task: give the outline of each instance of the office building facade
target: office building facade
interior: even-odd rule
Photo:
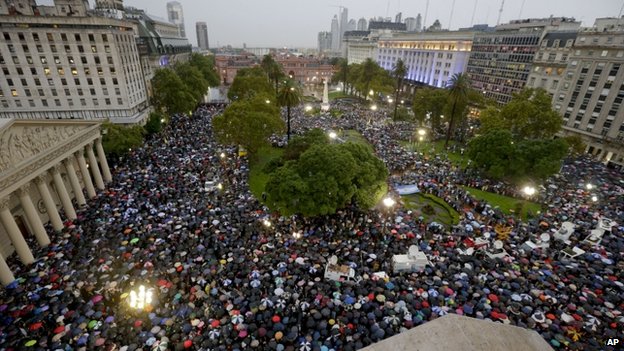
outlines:
[[[0,15],[0,71],[0,118],[35,119],[92,119],[109,118],[113,123],[134,124],[145,120],[149,111],[144,77],[141,67],[133,27],[129,22],[100,17],[63,16],[58,14],[54,16]],[[72,11],[80,10],[72,7]]]
[[[579,135],[587,146],[587,152],[603,162],[615,164],[620,167],[624,167],[624,108],[622,107],[624,99],[624,28],[617,19],[598,19],[594,27],[580,30],[573,46],[563,80],[553,100],[554,108],[563,115],[562,135]]]

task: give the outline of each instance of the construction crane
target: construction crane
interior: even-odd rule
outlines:
[[[499,8],[499,13],[497,21],[497,25],[499,25],[501,20],[503,10],[504,6],[505,0],[502,0],[500,10]]]

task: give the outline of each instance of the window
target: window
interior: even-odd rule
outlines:
[[[100,58],[99,56],[95,56],[94,59],[94,60],[96,64],[100,64]]]
[[[26,56],[26,60],[28,64],[33,64],[33,60],[31,56]],[[4,63],[2,62],[0,62],[0,63]]]
[[[50,71],[49,67],[44,67],[44,73],[47,77],[48,76],[51,74],[51,69]]]
[[[29,47],[26,45],[22,45],[22,48],[25,53],[28,53],[29,51]]]
[[[85,69],[84,67],[84,71],[85,75],[90,75],[90,68],[86,67]]]
[[[74,64],[74,62],[75,62],[73,57],[72,56],[68,56],[68,61],[70,64]]]
[[[86,99],[82,98],[80,100],[82,106],[86,106]]]
[[[97,47],[94,45],[92,45],[91,48],[91,52],[93,53],[97,53]]]
[[[606,57],[608,54],[608,50],[603,50],[601,53],[601,57]]]
[[[46,33],[47,40],[50,42],[54,42],[53,34],[51,33]]]
[[[118,105],[123,105],[123,101],[122,98],[117,98],[117,101]]]
[[[111,105],[111,101],[110,98],[105,98],[105,104],[107,105]]]
[[[7,84],[10,86],[14,86],[13,80],[8,78],[7,79]]]
[[[61,106],[61,102],[60,99],[55,99],[54,102],[55,100],[55,104],[58,108],[59,107]]]
[[[58,70],[57,70],[59,75],[64,75],[64,69],[62,68],[58,68]]]
[[[24,89],[25,93],[25,94],[27,97],[31,97],[32,95],[31,91],[29,90],[31,89]]]
[[[66,34],[64,33],[62,33],[61,36],[62,41],[66,42],[68,39]]]
[[[70,90],[66,88],[64,90],[65,96],[69,96],[70,94]]]
[[[73,76],[77,76],[78,74],[76,67],[71,67],[71,72]]]
[[[113,63],[113,58],[111,56],[107,56],[107,60],[108,64],[112,65]]]
[[[46,99],[42,99],[41,101],[43,106],[46,107],[48,107],[48,101]]]
[[[39,78],[34,78],[35,84],[35,85],[40,86],[41,84]]]
[[[18,97],[19,95],[16,89],[11,89],[11,95],[14,97]]]
[[[22,105],[21,100],[15,100],[16,107],[22,107]]]
[[[34,100],[28,100],[29,106],[31,107],[35,107],[35,103]]]
[[[51,92],[53,96],[58,96],[57,90],[55,89],[51,89]]]
[[[80,53],[84,53],[84,47],[82,45],[78,45],[78,50]]]
[[[16,70],[18,74],[19,75],[23,75],[24,73],[22,68],[21,67],[17,67]]]
[[[80,34],[75,34],[75,39],[77,42],[81,41],[81,37]]]
[[[12,56],[12,60],[14,64],[19,64],[20,62],[18,57],[16,56]]]
[[[43,47],[42,45],[36,45],[37,51],[38,53],[42,53],[44,52]]]
[[[90,94],[93,96],[97,95],[96,94],[96,90],[94,88],[90,88]]]
[[[88,37],[90,42],[94,42],[95,40],[94,35],[92,34],[88,34]]]
[[[108,39],[107,34],[102,34],[102,38],[103,42],[108,42]]]
[[[99,102],[97,98],[93,98],[92,101],[94,106],[99,106]]]
[[[64,45],[64,49],[66,53],[70,53],[71,51],[71,49],[69,45]]]
[[[73,99],[68,99],[67,101],[69,106],[72,107],[70,106],[74,106],[74,104]]]
[[[87,81],[88,85],[93,85],[93,80],[91,78],[87,78]]]
[[[50,48],[51,52],[56,53],[57,51],[57,49],[55,45],[50,45]]]
[[[78,88],[77,91],[79,96],[83,96],[84,95],[83,90],[82,88]]]

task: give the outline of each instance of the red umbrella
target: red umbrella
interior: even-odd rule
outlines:
[[[218,320],[214,320],[210,323],[211,327],[216,328],[220,326],[220,321]]]
[[[29,330],[34,331],[42,327],[43,325],[43,323],[41,322],[37,322],[35,323],[34,323],[29,326]]]
[[[61,333],[65,331],[65,326],[58,326],[58,327],[54,329],[53,333],[56,334],[57,334]]]
[[[275,323],[279,323],[281,319],[280,316],[276,315],[275,314],[272,318],[272,321]]]
[[[493,302],[498,302],[499,300],[498,296],[497,296],[493,294],[489,294],[488,297],[489,300]]]

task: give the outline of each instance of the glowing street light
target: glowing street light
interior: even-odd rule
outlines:
[[[395,205],[396,201],[390,197],[387,197],[383,199],[383,203],[386,208],[389,208]]]
[[[522,190],[525,194],[525,195],[529,196],[533,196],[536,192],[536,188],[532,186],[526,185]]]
[[[594,188],[593,184],[589,183],[586,184],[586,189],[588,190],[592,190]]]
[[[376,111],[377,109],[377,105],[373,105],[370,107],[372,111]]]
[[[223,152],[220,153],[220,158],[224,159],[226,156],[227,155]]]
[[[268,219],[264,219],[263,221],[263,225],[268,228],[271,227],[271,223]]]
[[[312,106],[308,105],[305,106],[305,111],[309,112],[310,111],[312,110]]]
[[[297,240],[302,238],[302,233],[300,232],[294,232],[293,234],[293,238]]]
[[[329,135],[330,139],[336,139],[337,137],[337,133],[333,131],[331,131],[330,133],[329,131],[328,137]]]
[[[265,99],[266,104],[270,104],[271,102],[271,101],[267,99],[266,101]]]
[[[393,99],[391,98],[389,98],[388,101],[388,103],[393,103]]]
[[[153,301],[153,294],[151,289],[146,289],[143,285],[139,285],[138,291],[130,291],[129,298],[128,302],[130,307],[137,310],[142,310],[151,305]]]
[[[222,190],[223,188],[223,184],[222,183],[218,183],[217,185],[217,189]]]
[[[426,130],[423,129],[419,129],[418,132],[417,132],[420,137],[422,137],[426,134]]]
[[[591,202],[596,202],[598,201],[598,197],[596,195],[592,195],[591,200],[593,201]]]

